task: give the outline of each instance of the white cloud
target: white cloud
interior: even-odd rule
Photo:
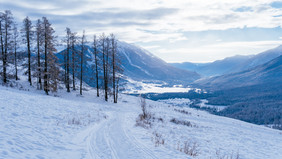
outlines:
[[[148,1],[138,0],[106,0],[67,0],[69,1],[57,0],[42,1],[34,0],[1,0],[0,10],[11,9],[21,20],[26,14],[32,18],[39,18],[44,15],[48,17],[55,27],[59,35],[64,34],[65,27],[69,26],[72,30],[80,33],[84,28],[88,34],[101,33],[101,32],[110,33],[115,33],[121,40],[134,43],[147,43],[143,46],[153,45],[163,49],[156,50],[157,47],[149,49],[152,51],[159,51],[155,53],[167,61],[177,60],[190,61],[210,61],[234,54],[230,50],[237,50],[238,53],[244,51],[239,49],[244,47],[251,51],[251,46],[254,50],[259,51],[263,48],[276,45],[276,43],[262,46],[255,44],[249,43],[245,46],[245,42],[224,43],[221,39],[215,40],[216,45],[205,46],[200,44],[206,39],[194,42],[198,47],[185,44],[185,41],[194,40],[185,36],[183,32],[192,31],[199,31],[222,30],[233,28],[244,28],[248,27],[267,28],[272,28],[282,26],[282,9],[277,8],[273,8],[269,5],[276,0],[257,0],[253,1],[239,0],[234,1],[218,0],[213,0],[209,1],[205,0],[152,0]],[[168,43],[175,45],[180,43],[183,45],[176,47],[181,49],[172,49],[167,47]],[[182,55],[180,60],[180,56],[175,56],[176,52]]]
[[[269,49],[271,49],[280,45],[282,45],[282,41],[253,41],[251,42],[223,42],[215,44],[209,45],[203,45],[202,47],[198,48],[197,47],[193,48],[192,47],[186,48],[165,49],[163,48],[156,49],[155,52],[158,56],[162,57],[166,57],[163,59],[169,62],[184,62],[188,61],[193,62],[210,62],[221,59],[231,56],[240,55],[250,55],[259,53]],[[182,59],[182,60],[178,58],[179,57],[183,58]]]

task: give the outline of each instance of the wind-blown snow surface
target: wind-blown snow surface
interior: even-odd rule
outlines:
[[[148,129],[135,126],[137,116],[141,111],[138,98],[124,95],[122,95],[119,104],[114,104],[105,102],[99,98],[95,98],[95,90],[85,91],[83,96],[79,96],[74,92],[69,94],[60,92],[59,97],[46,96],[40,91],[22,91],[10,88],[0,86],[0,154],[0,158],[46,158],[59,159],[64,158],[68,159],[73,158],[118,158],[122,159],[155,158],[167,159],[178,158],[193,158],[177,150],[182,147],[185,141],[198,143],[199,155],[194,158],[217,158],[216,151],[221,155],[235,153],[239,152],[241,158],[250,158],[263,159],[267,158],[276,159],[282,159],[282,132],[261,126],[255,125],[232,119],[212,115],[205,112],[199,111],[193,109],[170,106],[159,102],[147,101],[148,111],[152,113],[156,120],[152,121],[152,127]],[[155,146],[155,133],[161,134],[161,138],[165,140],[163,145]],[[192,127],[170,122],[172,118],[183,121],[188,121],[193,125]],[[178,110],[184,110],[190,113],[182,113]]]

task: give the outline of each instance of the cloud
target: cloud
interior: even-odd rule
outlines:
[[[213,48],[214,57],[205,51],[207,43],[234,42],[249,40],[256,41],[260,40],[265,41],[275,40],[272,36],[274,33],[277,41],[280,37],[282,22],[282,16],[281,1],[273,0],[258,0],[254,1],[238,0],[234,1],[212,0],[213,1],[199,0],[190,1],[184,0],[152,0],[148,1],[138,0],[109,0],[105,1],[101,0],[50,0],[46,1],[30,0],[1,0],[0,11],[11,9],[20,25],[24,16],[28,16],[33,20],[46,16],[54,26],[59,37],[64,35],[65,27],[70,27],[73,31],[81,33],[84,28],[87,34],[91,35],[103,32],[108,33],[115,33],[120,40],[137,43],[143,46],[159,46],[149,48],[150,51],[155,52],[162,58],[169,60],[169,58],[182,60],[180,56],[176,56],[183,51],[179,51],[167,53],[164,50],[173,50],[173,47],[181,48],[199,53],[202,58],[206,58],[211,60],[215,57],[220,58],[235,54],[235,46],[227,45],[228,47],[233,49],[233,52],[227,51],[225,55],[216,53],[215,47],[209,47],[209,49]],[[246,28],[270,28],[270,35],[260,31],[248,32]],[[187,54],[183,58],[188,60],[195,54]],[[258,45],[249,45],[255,48]],[[234,43],[234,45],[242,45],[239,43]],[[202,34],[197,34],[200,32],[207,32]],[[216,47],[225,47],[219,45]],[[163,50],[158,51],[161,47]],[[216,41],[219,39],[223,41]]]

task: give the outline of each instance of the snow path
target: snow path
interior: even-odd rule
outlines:
[[[92,132],[91,137],[88,138],[88,151],[92,158],[102,158],[100,159],[106,158],[121,159],[128,158],[141,159],[145,156],[149,159],[155,159],[159,158],[153,154],[156,153],[136,140],[132,135],[127,133],[129,131],[125,129],[125,125],[126,118],[128,113],[132,113],[133,112],[120,110],[108,113],[109,118],[94,129],[96,130]]]

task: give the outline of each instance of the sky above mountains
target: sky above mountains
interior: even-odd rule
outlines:
[[[262,0],[238,0],[234,1],[216,0],[209,1],[205,0],[152,0],[148,1],[138,0],[109,0],[105,1],[101,0],[70,0],[66,1],[54,0],[43,1],[33,0],[0,0],[0,11],[11,10],[19,24],[25,16],[29,16],[33,20],[46,16],[53,24],[59,36],[64,36],[65,28],[69,27],[74,31],[81,33],[84,28],[88,36],[90,42],[93,34],[108,33],[115,33],[119,39],[131,43],[135,43],[147,49],[157,56],[168,62],[181,62],[185,61],[198,62],[208,62],[239,54],[243,55],[254,54],[277,46],[282,44],[282,1]]]

